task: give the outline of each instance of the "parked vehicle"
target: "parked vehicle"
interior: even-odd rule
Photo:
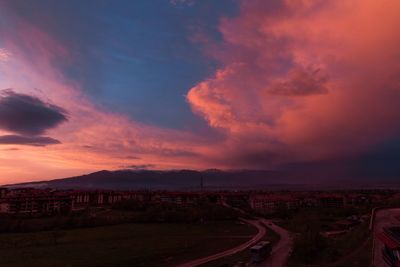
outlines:
[[[251,258],[252,262],[261,262],[267,258],[271,253],[272,247],[271,242],[267,241],[260,241],[260,242],[250,248],[250,250]]]

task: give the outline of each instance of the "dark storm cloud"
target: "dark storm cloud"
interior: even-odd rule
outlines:
[[[50,137],[40,136],[30,136],[10,135],[3,135],[5,136],[0,136],[0,144],[14,145],[18,145],[39,146],[45,146],[49,145],[60,144],[60,141],[57,140]]]
[[[9,131],[22,135],[33,136],[42,134],[47,130],[56,127],[63,122],[67,121],[66,112],[61,108],[52,104],[47,103],[33,96],[17,93],[12,90],[3,90],[0,94],[0,128]]]

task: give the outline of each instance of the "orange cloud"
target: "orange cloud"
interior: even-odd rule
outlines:
[[[263,1],[242,1],[239,17],[222,19],[220,28],[224,41],[214,54],[220,61],[222,66],[214,76],[198,84],[188,92],[187,98],[194,111],[204,117],[211,126],[218,128],[226,133],[226,139],[217,158],[229,165],[241,164],[245,166],[266,167],[289,161],[320,160],[357,153],[371,145],[398,135],[400,128],[397,122],[400,118],[399,49],[400,2],[388,0],[381,1],[365,0],[348,1],[288,0],[279,2]]]

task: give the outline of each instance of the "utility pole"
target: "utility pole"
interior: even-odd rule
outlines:
[[[203,180],[203,174],[200,174],[200,191],[203,192],[203,185],[204,187]]]

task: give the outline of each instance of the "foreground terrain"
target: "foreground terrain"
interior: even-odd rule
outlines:
[[[257,231],[254,227],[238,222],[231,221],[202,224],[129,224],[81,229],[48,231],[32,233],[0,234],[0,257],[2,261],[2,266],[8,267],[25,266],[33,267],[94,266],[172,266],[196,258],[205,256],[225,250],[245,242],[253,236]]]

